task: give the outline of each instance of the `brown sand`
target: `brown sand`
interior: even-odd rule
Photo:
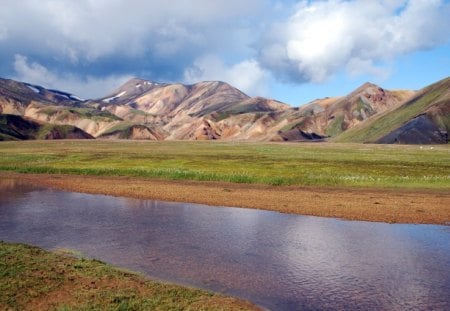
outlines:
[[[71,191],[146,199],[206,204],[210,205],[242,207],[276,211],[287,213],[370,221],[398,223],[450,224],[450,190],[423,190],[351,188],[302,187],[298,186],[275,186],[248,184],[239,184],[218,182],[174,181],[147,179],[128,177],[110,177],[6,173],[0,172],[0,178],[11,177],[17,178],[37,184]]]

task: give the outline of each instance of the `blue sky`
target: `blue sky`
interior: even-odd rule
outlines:
[[[339,96],[346,95],[365,82],[371,82],[381,86],[387,89],[408,89],[417,90],[442,79],[450,76],[450,44],[445,44],[438,47],[425,51],[419,51],[397,57],[390,66],[391,71],[389,75],[380,77],[375,75],[365,74],[354,77],[349,76],[344,73],[337,74],[324,83],[285,84],[281,83],[274,83],[271,87],[271,95],[276,98],[281,98],[285,101],[294,105],[308,102],[317,98]]]
[[[450,75],[450,0],[325,0],[321,1],[233,0],[174,0],[165,2],[157,0],[40,0],[3,0],[0,12],[0,76],[24,81],[71,92],[85,98],[102,97],[133,76],[161,82],[193,83],[205,80],[220,80],[228,82],[252,96],[266,96],[297,106],[321,97],[345,95],[368,80],[388,89],[417,89]]]

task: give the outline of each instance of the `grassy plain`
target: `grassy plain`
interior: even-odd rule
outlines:
[[[115,268],[96,260],[87,259],[62,252],[58,253],[49,252],[38,248],[21,244],[8,244],[0,241],[0,310],[7,310],[177,310],[256,310],[257,308],[246,302],[199,290],[151,281],[136,274]]]
[[[342,144],[291,144],[269,143],[193,142],[83,141],[67,141],[44,141],[4,142],[0,143],[0,171],[11,171],[21,173],[72,174],[79,175],[143,177],[170,180],[219,181],[237,183],[249,183],[276,185],[285,185],[347,187],[365,187],[415,189],[441,189],[450,190],[450,149],[448,145],[430,147],[386,145]]]
[[[0,178],[18,178],[29,182],[71,191],[170,201],[252,208],[306,215],[396,223],[450,224],[450,146],[418,146],[339,144],[302,144],[203,142],[75,141],[60,141],[0,142]]]

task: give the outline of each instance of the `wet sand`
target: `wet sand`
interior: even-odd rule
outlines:
[[[308,187],[292,186],[274,186],[250,184],[241,184],[217,182],[177,181],[158,180],[129,177],[110,177],[40,174],[23,174],[0,172],[0,178],[13,177],[36,184],[65,190],[95,194],[100,194],[167,201],[196,203],[209,205],[241,207],[276,211],[295,214],[369,221],[396,223],[450,224],[450,191],[446,190],[347,188]]]

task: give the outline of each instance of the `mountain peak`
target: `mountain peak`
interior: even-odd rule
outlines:
[[[361,85],[361,86],[356,89],[358,90],[362,90],[370,88],[380,88],[379,86],[371,82],[365,82],[365,83]]]
[[[162,83],[160,83],[152,81],[139,78],[135,77],[133,77],[122,85],[119,89],[131,87],[149,86],[156,85],[162,85]]]
[[[344,140],[378,142],[392,141],[392,136],[402,142],[425,143],[430,141],[443,143],[447,141],[448,126],[438,121],[449,116],[450,79],[445,79],[427,87],[410,97],[415,92],[386,90],[370,82],[365,83],[345,97],[318,99],[299,109],[293,109],[289,106],[275,100],[259,97],[250,98],[232,85],[221,81],[205,81],[187,85],[180,83],[158,83],[135,77],[129,80],[109,95],[98,100],[80,101],[64,91],[51,90],[32,84],[0,79],[0,114],[12,114],[35,119],[35,122],[74,125],[97,138],[158,139],[215,139],[238,140],[319,140],[326,135],[337,139],[341,134]],[[368,128],[379,119],[384,121],[377,126],[383,133],[373,134]],[[12,138],[6,135],[11,132],[7,123],[3,137]],[[417,131],[422,133],[423,139],[409,138],[415,136]],[[437,96],[423,96],[431,93]],[[400,107],[414,107],[406,110]],[[3,134],[0,127],[0,141]]]

